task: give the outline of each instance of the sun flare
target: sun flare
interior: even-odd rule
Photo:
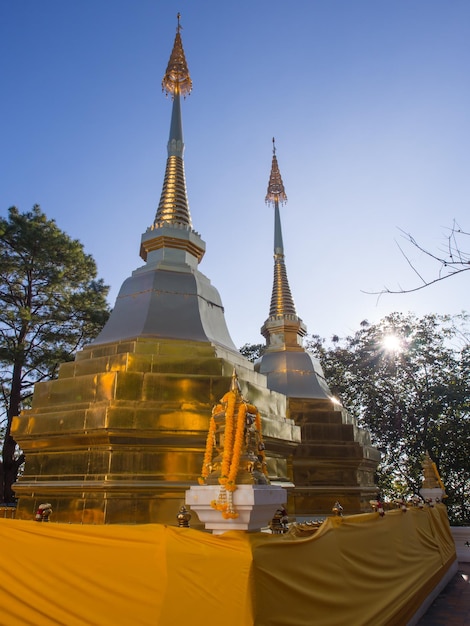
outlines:
[[[402,342],[401,338],[394,334],[390,334],[383,337],[382,344],[385,351],[390,352],[397,352],[401,351],[402,347]]]

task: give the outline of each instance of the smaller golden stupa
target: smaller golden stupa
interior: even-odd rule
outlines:
[[[254,367],[256,371],[266,376],[268,388],[286,396],[287,402],[286,415],[301,428],[301,444],[294,449],[292,464],[292,481],[294,485],[289,494],[289,509],[300,522],[318,515],[325,516],[330,515],[332,503],[339,499],[348,514],[366,512],[369,508],[369,500],[377,497],[374,475],[381,455],[371,444],[370,434],[359,426],[353,416],[338,402],[329,388],[319,361],[308,352],[302,344],[308,328],[298,315],[288,281],[279,207],[287,203],[287,197],[277,158],[275,142],[273,137],[272,164],[265,202],[274,209],[274,267],[273,286],[269,314],[260,331],[267,343]],[[306,281],[304,289],[315,289],[314,274],[322,271],[320,266],[315,266],[308,253],[304,265],[305,276],[313,275],[313,283]]]
[[[428,451],[426,451],[422,463],[423,476],[423,480],[422,489],[441,489],[443,493],[442,497],[444,498],[447,497],[445,493],[445,487],[438,471],[436,464],[432,460]]]

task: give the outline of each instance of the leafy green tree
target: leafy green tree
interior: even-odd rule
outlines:
[[[417,493],[421,485],[421,462],[424,452],[428,451],[438,467],[449,495],[447,502],[451,520],[470,520],[470,388],[469,384],[470,364],[470,350],[466,329],[467,315],[449,316],[427,315],[419,319],[412,315],[393,313],[374,325],[364,322],[355,334],[344,339],[335,338],[330,348],[320,337],[312,337],[307,347],[321,360],[327,380],[344,405],[371,433],[375,445],[381,450],[383,459],[379,469],[379,485],[385,495]]]
[[[261,356],[264,345],[262,344],[244,344],[239,350],[242,355],[246,357],[249,361],[254,362]]]
[[[109,316],[109,309],[106,299],[108,288],[101,280],[96,280],[97,270],[94,259],[85,253],[81,242],[72,239],[41,211],[40,206],[34,206],[31,212],[20,213],[16,207],[9,208],[8,219],[0,218],[0,380],[3,403],[3,446],[0,470],[0,502],[15,502],[12,487],[24,458],[10,433],[11,421],[30,401],[35,383],[56,376],[60,363],[72,359],[74,353],[98,334]]]

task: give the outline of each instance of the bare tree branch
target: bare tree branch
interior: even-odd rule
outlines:
[[[407,289],[400,287],[397,289],[391,289],[386,286],[381,291],[361,291],[364,293],[380,296],[384,294],[399,294],[410,293],[418,291],[449,278],[470,270],[470,253],[463,250],[461,245],[458,240],[458,236],[470,236],[470,233],[462,230],[454,220],[448,236],[446,238],[446,245],[442,255],[438,253],[430,251],[419,244],[412,234],[399,229],[405,240],[415,248],[434,261],[439,264],[438,277],[429,280],[425,279],[409,256],[397,241],[396,243],[401,253],[412,270],[417,276],[422,284]]]

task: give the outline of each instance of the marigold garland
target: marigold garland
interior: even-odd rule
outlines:
[[[233,422],[236,400],[236,394],[231,390],[226,393],[222,399],[222,404],[226,403],[225,418],[224,443],[221,468],[221,475],[218,480],[221,485],[225,485],[228,479],[232,454],[233,444],[234,425]]]
[[[200,484],[204,484],[212,469],[211,465],[214,448],[216,447],[216,435],[217,425],[214,417],[225,411],[225,423],[221,466],[218,480],[220,487],[217,499],[210,502],[211,507],[221,512],[224,519],[236,519],[238,515],[234,508],[233,501],[233,493],[237,488],[236,481],[239,469],[240,460],[245,442],[247,413],[254,417],[258,441],[258,457],[261,462],[263,472],[267,477],[267,469],[265,458],[264,446],[261,429],[261,419],[258,409],[253,405],[246,402],[235,390],[231,389],[213,409],[210,421],[201,475],[198,480]]]
[[[245,421],[247,409],[245,402],[241,402],[238,409],[236,431],[235,435],[231,461],[228,477],[228,481],[226,485],[228,490],[233,491],[236,489],[236,479],[239,468],[239,463],[245,436]]]
[[[210,472],[210,468],[213,454],[213,449],[215,446],[215,439],[216,425],[214,415],[215,410],[213,410],[209,425],[209,429],[208,434],[206,440],[206,445],[202,468],[201,475],[198,479],[199,484],[204,485],[208,476]]]

